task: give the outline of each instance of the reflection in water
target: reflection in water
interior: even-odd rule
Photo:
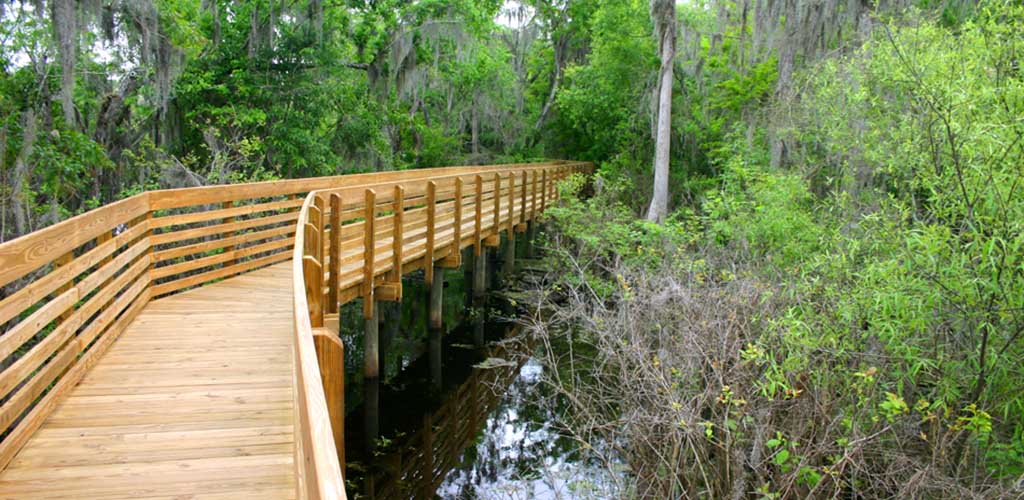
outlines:
[[[483,499],[592,499],[617,498],[607,472],[604,468],[585,463],[575,452],[575,444],[552,427],[556,412],[545,403],[551,401],[544,392],[540,378],[542,371],[540,363],[531,358],[518,370],[496,408],[487,418],[481,435],[474,447],[466,451],[460,464],[449,473],[437,491],[436,495],[446,499],[478,498]]]
[[[381,381],[363,381],[357,370],[348,375],[347,461],[346,480],[352,498],[395,499],[420,498],[601,498],[605,480],[599,469],[580,463],[570,442],[550,427],[556,412],[544,404],[539,363],[525,360],[526,347],[516,339],[511,323],[489,321],[489,317],[514,313],[504,302],[471,303],[465,312],[453,306],[444,314],[448,332],[426,328],[426,287],[409,279],[406,284],[408,301],[382,317],[381,340],[389,339],[390,349],[381,352]],[[449,273],[445,304],[460,304],[465,290],[460,273]],[[348,361],[360,360],[359,330],[353,328],[346,337]]]

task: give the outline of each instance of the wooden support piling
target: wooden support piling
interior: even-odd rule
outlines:
[[[379,307],[375,307],[372,303],[370,307],[372,312],[369,318],[364,318],[364,378],[371,379],[379,378]]]
[[[503,250],[503,263],[502,270],[503,280],[509,277],[514,272],[516,245],[516,239],[515,232],[510,230],[505,239],[505,244]]]
[[[473,294],[474,298],[482,298],[486,293],[486,267],[487,253],[486,248],[478,255],[474,259],[473,278]]]
[[[444,268],[438,267],[433,272],[430,285],[429,298],[429,327],[432,329],[441,329],[443,326],[443,309]]]

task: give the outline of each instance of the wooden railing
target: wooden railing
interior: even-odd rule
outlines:
[[[424,205],[426,185],[433,179],[434,204],[431,254],[439,258],[451,240],[452,184],[460,178],[463,190],[475,174],[484,178],[462,197],[470,207],[475,199],[492,199],[495,192],[526,195],[520,190],[496,189],[495,173],[508,183],[508,173],[549,172],[543,184],[551,190],[556,178],[580,165],[560,162],[546,164],[440,168],[145,192],[83,214],[0,245],[0,348],[0,468],[5,468],[38,427],[148,303],[158,298],[294,258],[293,249],[307,252],[310,222],[317,230],[330,212],[321,204],[318,218],[310,218],[312,203],[324,203],[337,193],[344,208],[335,213],[348,223],[338,223],[340,243],[329,247],[329,230],[318,231],[319,253],[303,253],[297,260],[296,284],[296,321],[296,355],[297,408],[307,414],[297,453],[308,443],[325,442],[319,434],[333,435],[324,408],[323,387],[311,338],[309,304],[324,307],[319,293],[307,301],[304,256],[318,257],[317,262],[332,263],[325,252],[339,252],[334,272],[326,277],[337,303],[354,298],[364,282],[363,253],[350,236],[362,232],[365,224],[353,222],[361,213],[351,193],[366,193],[368,185],[383,195],[370,204],[378,216],[369,218],[374,229],[369,252],[371,281],[379,285],[380,274],[392,268],[393,254],[378,247],[395,219],[378,215],[394,197],[381,191],[381,186],[406,188],[403,206]],[[313,450],[296,464],[299,477],[314,480],[303,493],[319,491],[321,497],[340,485],[340,475],[319,451]],[[425,251],[425,209],[421,207],[406,212],[403,241],[419,244],[399,264],[422,262]],[[460,245],[466,245],[470,234],[483,234],[461,226]],[[476,220],[486,219],[491,209],[476,209]],[[484,225],[493,234],[497,225]]]
[[[540,215],[558,196],[557,183],[571,174],[591,169],[587,163],[559,163],[551,164],[511,165],[443,172],[420,178],[381,177],[377,183],[339,187],[309,192],[298,216],[293,262],[296,360],[299,407],[304,413],[296,421],[301,429],[297,460],[304,468],[301,478],[309,498],[336,498],[342,486],[340,477],[331,472],[339,468],[338,454],[343,451],[343,356],[336,332],[327,327],[340,305],[361,297],[364,317],[371,320],[376,301],[401,301],[402,295],[401,275],[423,268],[428,283],[436,266],[459,267],[462,248],[472,247],[479,256],[484,245],[496,246],[501,232],[524,231],[526,223]]]

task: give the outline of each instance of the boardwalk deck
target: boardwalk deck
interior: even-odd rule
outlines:
[[[296,492],[293,458],[294,436],[291,273],[288,262],[149,303],[101,360],[44,423],[0,476],[0,494],[4,498],[293,498]]]
[[[481,167],[452,167],[145,192],[80,215],[0,245],[0,498],[274,498],[345,499],[342,471],[344,352],[336,332],[324,327],[327,314],[336,314],[340,304],[361,298],[364,316],[371,319],[377,301],[402,300],[401,275],[423,268],[428,281],[435,267],[459,267],[461,250],[472,246],[476,253],[521,229],[558,197],[556,182],[590,167],[583,163],[552,162]]]

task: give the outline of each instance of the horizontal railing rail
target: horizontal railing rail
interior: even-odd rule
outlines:
[[[432,179],[464,178],[472,172],[490,177],[483,185],[490,194],[495,172],[522,172],[575,165],[567,162],[481,167],[453,167],[152,191],[139,194],[0,244],[0,428],[0,469],[5,468],[49,415],[150,301],[291,259],[310,222],[306,203],[330,198],[306,196],[312,192],[340,193],[347,204],[349,193],[398,182],[422,187]],[[351,289],[359,283],[352,266],[362,266],[350,235],[359,231],[358,226],[341,224],[339,251],[337,276],[344,276],[352,283],[338,281],[338,297],[357,296]],[[409,206],[409,221],[422,225],[426,192],[411,186],[403,204]],[[296,340],[296,383],[303,384],[309,362],[305,339]],[[445,181],[436,181],[434,196],[452,200],[452,186]],[[323,396],[320,377],[311,377],[306,397]],[[433,216],[450,223],[455,204],[450,202]],[[387,252],[379,252],[381,268],[373,267],[375,275],[387,270]],[[410,259],[422,258],[426,248],[418,248],[410,254]],[[453,229],[446,229],[439,242],[451,241]],[[304,473],[305,463],[296,462],[297,473]],[[378,229],[385,230],[392,223],[381,221]],[[322,251],[330,251],[324,239]]]

